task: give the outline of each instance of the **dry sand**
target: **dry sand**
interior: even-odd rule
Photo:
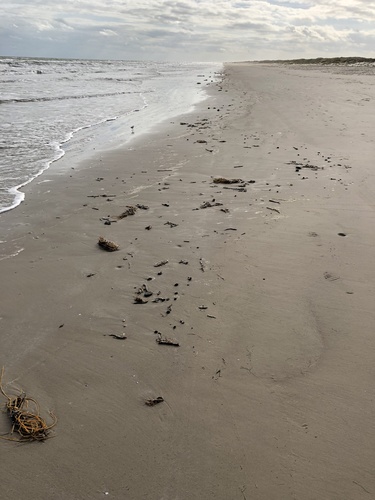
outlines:
[[[375,92],[374,75],[304,68],[243,64],[227,65],[224,79],[195,113],[184,116],[123,148],[98,156],[73,170],[54,167],[26,188],[26,202],[15,210],[1,215],[0,288],[1,365],[5,365],[6,391],[22,388],[41,403],[42,413],[53,410],[59,419],[51,440],[23,445],[1,441],[0,497],[6,499],[126,499],[351,500],[375,498],[375,440],[374,201],[375,197],[374,158]],[[118,243],[121,250],[108,254],[96,245],[100,235]],[[136,291],[145,284],[152,293],[145,304],[133,304]],[[242,186],[213,184],[214,176],[243,179]],[[156,331],[179,341],[180,347],[158,345]],[[115,221],[128,205],[148,205],[131,216]],[[161,396],[165,402],[149,408],[144,400]],[[0,421],[1,432],[10,430],[4,413]],[[111,334],[127,336],[126,340],[115,339]],[[169,260],[164,266],[154,267],[161,260]],[[200,208],[206,201],[217,206]],[[154,298],[170,299],[155,304]]]

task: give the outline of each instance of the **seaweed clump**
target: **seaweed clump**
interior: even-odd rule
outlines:
[[[39,403],[33,398],[29,397],[23,392],[17,396],[10,396],[4,391],[2,383],[4,372],[4,368],[2,368],[0,379],[0,391],[7,400],[6,405],[6,410],[11,422],[12,426],[9,436],[0,436],[3,439],[19,442],[28,441],[43,441],[50,437],[49,432],[57,423],[57,417],[51,412],[49,412],[53,422],[49,425],[40,414],[40,410]],[[19,436],[15,438],[11,437],[15,433]]]

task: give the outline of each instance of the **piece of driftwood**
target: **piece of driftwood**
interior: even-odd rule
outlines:
[[[157,343],[161,345],[174,346],[178,347],[180,345],[178,341],[177,340],[168,338],[161,335],[160,334],[156,340]]]
[[[164,400],[163,397],[160,396],[156,398],[151,398],[146,400],[145,403],[145,405],[150,406],[152,406],[151,407],[161,403],[165,401]]]
[[[103,249],[110,252],[119,250],[119,245],[111,241],[104,238],[105,237],[100,236],[98,241],[98,245]]]
[[[115,217],[118,219],[122,219],[127,217],[130,216],[134,215],[136,213],[137,207],[133,206],[127,206],[127,208],[118,216]]]
[[[159,262],[154,265],[154,267],[160,267],[165,265],[170,261],[166,260],[163,260]]]
[[[234,178],[230,179],[222,177],[216,177],[218,178],[214,178],[213,181],[216,184],[232,184],[241,183],[244,181],[241,179],[236,179]]]
[[[268,210],[273,211],[279,214],[280,214],[280,210],[279,210],[275,208],[270,207],[266,207]]]
[[[19,442],[28,441],[43,441],[50,437],[49,432],[57,423],[57,417],[51,412],[49,412],[53,422],[49,425],[40,415],[40,408],[38,403],[35,399],[28,397],[23,392],[17,396],[9,396],[4,390],[2,383],[4,372],[4,366],[1,371],[0,382],[0,391],[7,400],[6,405],[6,410],[12,424],[12,427],[9,436],[0,436],[3,439]],[[18,438],[11,437],[14,433],[19,434]]]
[[[123,335],[113,334],[109,334],[107,335],[115,339],[119,340],[123,340],[127,339],[127,337]]]

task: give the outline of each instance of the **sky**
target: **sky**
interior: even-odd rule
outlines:
[[[13,56],[106,59],[170,61],[230,61],[345,56],[375,57],[375,0],[157,0],[2,0],[0,7],[0,55]]]

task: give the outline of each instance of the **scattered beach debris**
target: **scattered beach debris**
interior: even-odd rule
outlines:
[[[99,195],[87,195],[87,197],[92,198],[97,198],[101,197],[106,198],[113,198],[117,196],[114,194],[109,195],[107,194],[101,194]]]
[[[100,236],[98,241],[98,245],[103,249],[110,252],[119,250],[119,245],[111,241],[104,238],[105,237]]]
[[[266,207],[267,209],[278,213],[279,214],[280,214],[280,210],[279,210],[275,208],[270,207]]]
[[[149,206],[141,204],[136,204],[136,206],[138,209],[147,210],[149,209]]]
[[[143,296],[146,297],[151,297],[153,294],[154,293],[150,291],[144,283],[142,286],[142,288]]]
[[[153,295],[153,292],[150,291],[144,283],[136,292],[137,295],[143,295],[145,298],[150,297]]]
[[[204,310],[208,309],[208,307],[204,305],[202,305],[197,307],[199,308],[197,309]]]
[[[127,217],[130,216],[134,215],[136,213],[137,207],[135,206],[127,206],[127,208],[118,216],[115,217],[118,219],[122,219]]]
[[[243,168],[243,165],[236,165],[232,168]]]
[[[202,258],[199,259],[200,266],[200,270],[203,272],[205,272],[205,267],[206,267],[204,262]]]
[[[224,230],[226,231],[237,231],[237,229],[232,227],[229,227]]]
[[[216,316],[215,316],[208,314],[207,315],[208,318],[216,319]]]
[[[7,412],[12,424],[10,436],[15,433],[19,434],[19,438],[15,438],[4,436],[0,436],[3,439],[17,442],[26,441],[43,441],[50,437],[48,432],[57,424],[57,418],[51,411],[49,413],[52,419],[52,423],[48,425],[44,419],[40,415],[40,409],[39,404],[34,398],[28,397],[23,391],[20,395],[12,397],[8,395],[4,390],[2,383],[4,372],[3,366],[0,377],[0,391],[7,400],[6,407]]]
[[[139,296],[135,296],[134,299],[134,304],[145,304],[149,301],[143,299],[143,298]]]
[[[178,225],[178,224],[168,221],[163,225],[168,225],[172,228],[177,227]]]
[[[207,144],[207,141],[205,140],[197,140],[196,143],[205,144]]]
[[[281,202],[273,199],[269,199],[269,202],[277,204],[281,204],[279,203]]]
[[[155,264],[154,263],[154,267],[160,267],[165,265],[170,261],[166,260],[163,260],[159,262]]]
[[[167,301],[171,300],[169,298],[157,297],[152,301],[154,303],[158,303]]]
[[[232,184],[243,183],[243,180],[241,179],[230,179],[222,177],[218,177],[213,179],[213,183],[218,184]]]
[[[156,338],[156,342],[161,345],[163,345],[179,347],[180,344],[179,343],[176,339],[172,339],[164,336],[162,334],[158,333],[158,337]]]
[[[348,234],[341,232],[337,234],[339,235],[337,236],[346,237],[347,235]]]
[[[123,335],[113,334],[109,334],[107,335],[115,339],[119,340],[123,340],[127,339],[127,337]]]
[[[172,309],[172,305],[169,305],[166,311],[165,315],[169,315],[171,313]]]
[[[290,161],[285,163],[291,165],[295,166],[295,171],[298,172],[302,169],[309,169],[315,171],[317,171],[323,169],[323,168],[307,163],[303,163],[294,161]]]
[[[224,213],[229,213],[229,209],[227,208],[221,208],[220,210]]]
[[[163,402],[165,402],[164,401],[163,397],[160,396],[156,398],[151,398],[146,400],[144,404],[151,407]]]
[[[218,206],[222,206],[223,204],[219,202],[212,202],[206,201],[200,205],[200,209],[203,209]]]
[[[145,227],[145,230],[150,230],[153,228],[151,227],[153,226],[149,225]]]
[[[240,192],[247,192],[247,189],[243,187],[232,187],[224,186],[224,189],[237,191]]]
[[[179,262],[181,264],[187,265],[190,263],[186,260],[181,259]]]

